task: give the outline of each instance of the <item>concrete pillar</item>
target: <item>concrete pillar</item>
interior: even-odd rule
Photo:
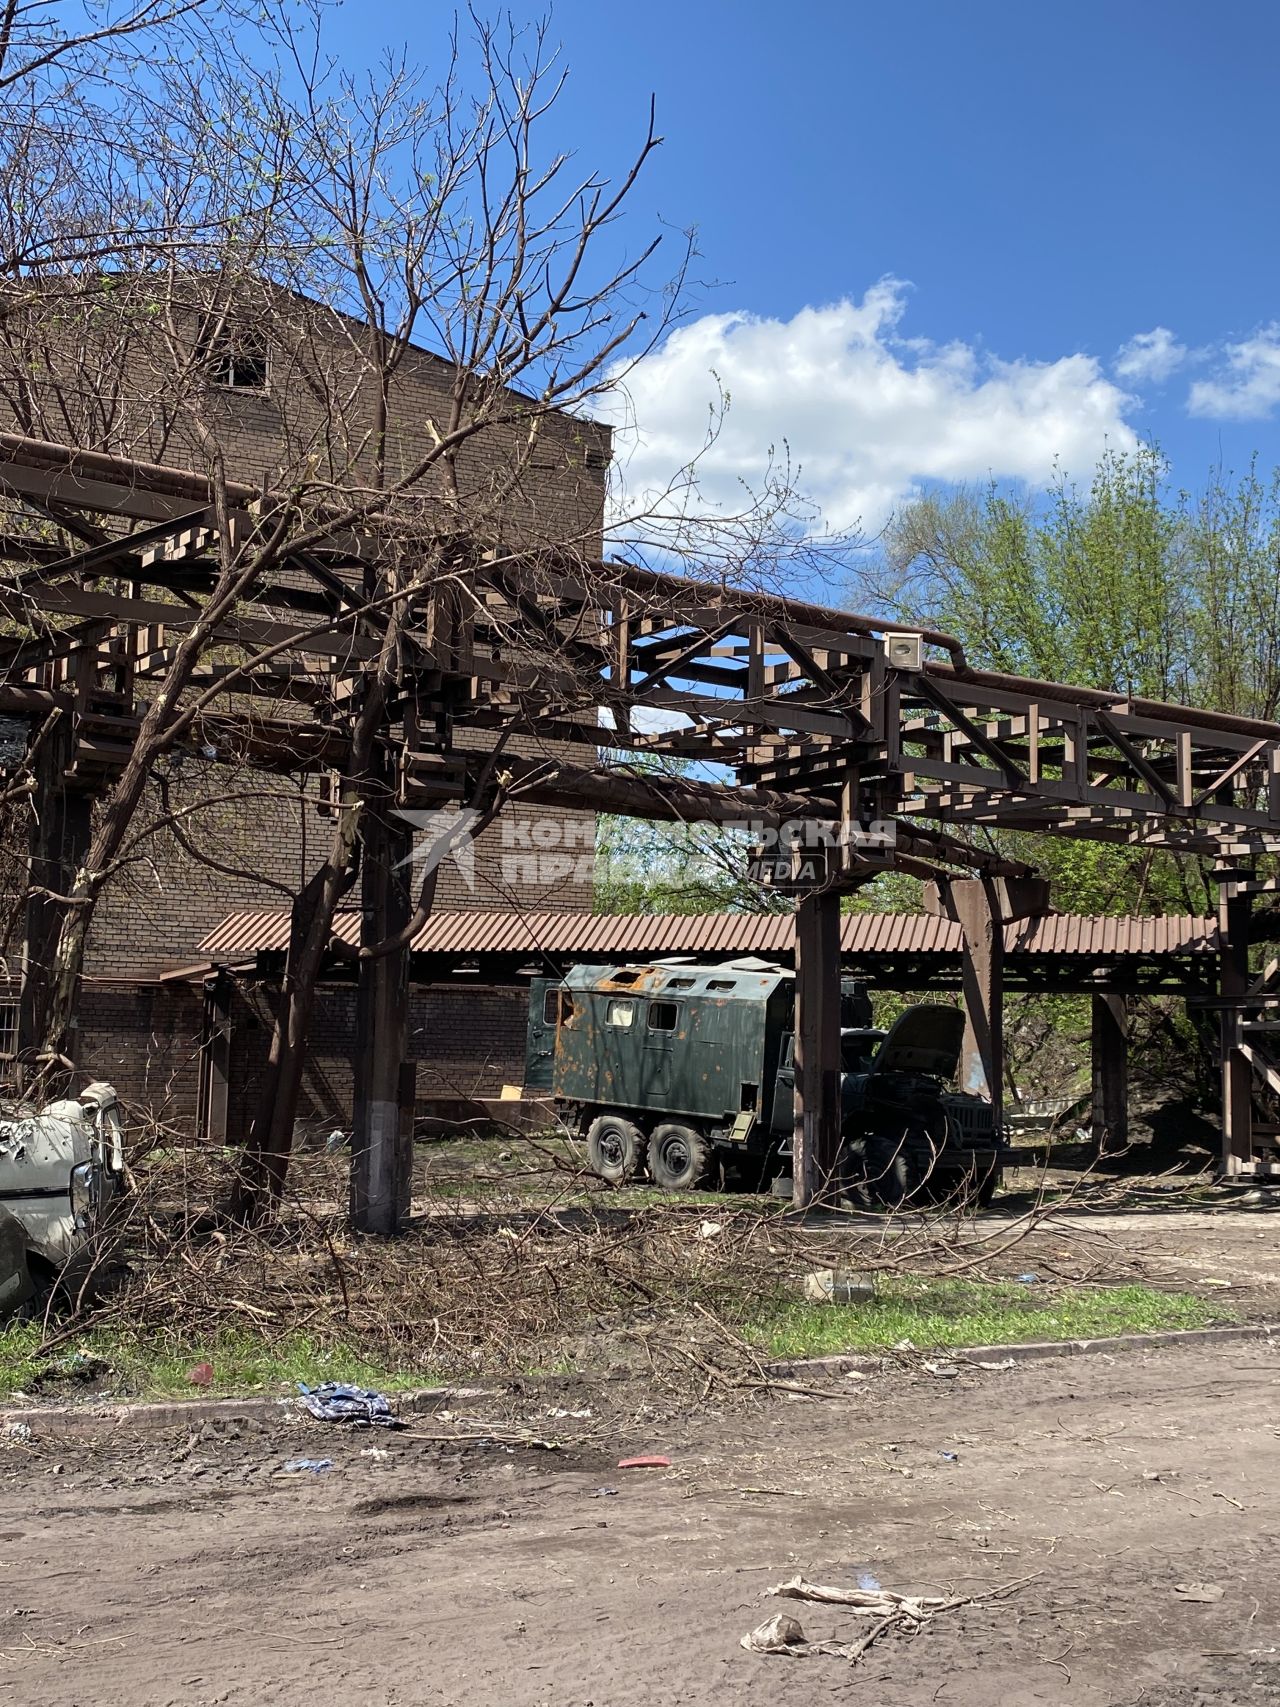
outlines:
[[[823,1192],[836,1173],[841,1145],[840,1052],[840,897],[834,889],[803,895],[797,908],[795,946],[795,1121],[793,1139],[793,1203],[804,1208]]]
[[[350,1205],[351,1224],[359,1231],[389,1235],[401,1231],[409,1215],[412,1167],[412,1063],[408,1063],[409,1003],[409,951],[407,947],[380,958],[360,962],[357,988],[355,1082]],[[385,777],[380,798],[369,803],[362,817],[362,946],[372,946],[399,931],[411,917],[414,872],[405,862],[412,853],[412,827],[393,813],[394,795]]]
[[[1091,1046],[1092,1062],[1092,1136],[1099,1156],[1124,1149],[1128,1141],[1127,1111],[1128,1091],[1128,1038],[1124,997],[1105,994],[1093,994],[1092,1001]]]
[[[961,1088],[970,1093],[989,1097],[997,1130],[1003,1123],[1003,980],[1004,940],[1000,899],[992,880],[978,878],[953,881],[950,886],[950,906],[963,931],[962,986],[966,1019],[961,1068]]]

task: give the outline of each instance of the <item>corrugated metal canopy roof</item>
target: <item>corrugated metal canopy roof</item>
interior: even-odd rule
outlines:
[[[546,911],[525,913],[476,909],[435,912],[413,941],[417,952],[454,955],[550,953],[584,958],[681,954],[789,954],[793,945],[792,915],[601,915]],[[1117,918],[1051,914],[1005,927],[1006,948],[1014,954],[1107,957],[1207,955],[1217,952],[1217,921],[1193,916]],[[962,944],[959,924],[929,914],[853,913],[841,918],[841,950],[847,955],[959,955]],[[199,943],[198,953],[221,959],[288,948],[289,912],[271,909],[231,913]],[[359,912],[349,911],[337,915],[334,933],[349,944],[359,941]]]

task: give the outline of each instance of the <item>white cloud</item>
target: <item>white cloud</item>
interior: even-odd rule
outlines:
[[[960,342],[943,345],[898,336],[908,287],[892,277],[873,286],[862,299],[803,309],[787,322],[743,313],[710,314],[674,332],[662,348],[627,375],[614,419],[630,507],[642,493],[659,491],[702,448],[721,385],[731,401],[723,426],[698,468],[704,496],[730,513],[743,506],[742,484],[759,491],[773,451],[788,447],[802,490],[818,504],[829,527],[875,529],[923,483],[999,477],[1044,482],[1056,462],[1086,473],[1106,444],[1129,450],[1138,442],[1124,416],[1134,400],[1105,376],[1094,357],[1072,353],[1048,362],[1001,361]]]
[[[1137,334],[1119,348],[1114,364],[1114,372],[1122,378],[1140,383],[1149,382],[1158,384],[1165,381],[1186,361],[1189,352],[1168,328],[1157,326],[1150,331]]]
[[[1269,416],[1280,402],[1280,323],[1273,322],[1243,341],[1225,346],[1217,375],[1192,385],[1188,398],[1188,410],[1192,415],[1223,419],[1260,419]]]

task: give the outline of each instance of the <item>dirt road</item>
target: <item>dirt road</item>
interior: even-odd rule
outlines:
[[[888,1375],[842,1383],[838,1399],[772,1398],[744,1408],[602,1427],[599,1419],[541,1419],[567,1441],[562,1453],[447,1446],[401,1436],[339,1435],[305,1423],[140,1441],[6,1443],[0,1464],[0,1700],[31,1707],[332,1703],[590,1707],[862,1701],[969,1707],[1175,1707],[1280,1701],[1280,1598],[1274,1537],[1280,1521],[1280,1359],[1274,1346],[1249,1343],[948,1376]],[[1030,1577],[1005,1604],[947,1613],[910,1640],[889,1634],[852,1670],[838,1658],[762,1658],[743,1652],[739,1638],[779,1606],[764,1590],[796,1573],[845,1586],[868,1574],[894,1590],[971,1593]],[[790,1604],[810,1637],[849,1636],[857,1622],[836,1610]],[[280,1463],[299,1450],[334,1456],[325,1475],[279,1476]],[[647,1449],[671,1455],[671,1470],[618,1471],[618,1456]],[[1220,1585],[1217,1604],[1180,1600],[1177,1583]]]

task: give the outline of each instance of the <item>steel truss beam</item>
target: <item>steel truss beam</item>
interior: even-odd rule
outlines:
[[[884,636],[900,626],[775,596],[669,576],[624,562],[585,563],[565,555],[486,551],[418,592],[387,742],[422,761],[401,769],[407,796],[423,766],[437,768],[422,787],[439,799],[443,762],[476,747],[462,731],[536,731],[559,742],[716,763],[761,799],[780,794],[825,819],[839,813],[1032,830],[1222,855],[1280,850],[1280,725],[972,669],[954,639],[930,631],[924,641],[947,656],[904,671],[888,664]],[[74,716],[78,745],[72,768],[106,779],[127,755],[149,681],[161,677],[227,553],[253,551],[280,517],[273,496],[237,485],[221,495],[228,536],[223,539],[208,482],[192,473],[0,435],[0,492],[17,505],[55,506],[91,544],[48,563],[46,541],[0,534],[0,555],[15,566],[0,598],[11,634],[0,641],[0,709],[38,715],[58,704]],[[389,544],[372,526],[357,534],[346,528],[304,552],[281,551],[252,594],[220,628],[198,682],[228,691],[202,728],[218,730],[217,750],[261,764],[323,769],[339,760],[362,671],[381,646],[385,612],[361,607],[361,589]],[[668,815],[657,779],[627,803],[639,815]],[[939,849],[944,863],[975,866],[965,843],[954,837]],[[265,646],[277,650],[246,678],[243,663]]]

